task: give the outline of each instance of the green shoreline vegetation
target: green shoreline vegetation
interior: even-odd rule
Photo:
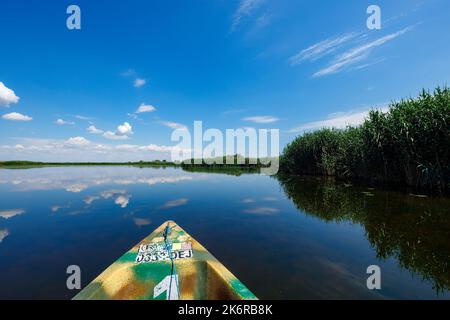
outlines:
[[[298,137],[286,146],[280,159],[280,170],[282,174],[322,176],[332,176],[339,179],[353,181],[362,181],[374,184],[401,185],[431,192],[443,193],[450,191],[450,88],[437,88],[431,93],[424,90],[418,97],[391,103],[387,113],[373,109],[361,126],[338,129],[323,129],[306,133]]]
[[[173,162],[169,162],[165,160],[146,161],[130,162],[44,162],[28,161],[15,160],[11,161],[0,161],[0,168],[29,168],[36,167],[59,166],[139,166],[137,167],[156,166],[166,167],[173,166],[178,166],[180,165]]]
[[[367,183],[414,188],[422,191],[444,193],[450,191],[450,88],[436,88],[432,93],[424,91],[417,97],[391,103],[387,112],[372,110],[362,125],[343,129],[322,129],[306,133],[296,138],[285,147],[280,157],[280,168],[279,175],[306,175],[330,177],[350,181],[361,181]],[[191,159],[182,163],[171,162],[163,160],[131,162],[53,162],[7,161],[0,162],[0,168],[24,168],[50,166],[113,166],[118,165],[144,167],[180,167],[184,170],[194,172],[207,172],[227,173],[237,175],[244,173],[258,173],[260,169],[266,166],[261,161],[233,155],[233,164],[226,163],[227,157],[197,161]]]
[[[205,160],[203,159],[189,159],[180,163],[163,160],[129,162],[49,162],[27,161],[18,160],[6,161],[0,161],[0,168],[12,168],[58,166],[137,166],[141,167],[152,166],[182,167],[184,169],[191,169],[195,171],[193,168],[212,169],[235,169],[252,170],[267,167],[258,159],[245,158],[239,155],[233,155],[235,156],[223,157],[219,157]]]

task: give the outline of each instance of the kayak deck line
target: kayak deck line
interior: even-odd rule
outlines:
[[[253,300],[257,299],[255,295],[209,252],[198,242],[173,221],[167,221],[118,259],[75,296],[74,300],[224,300]]]

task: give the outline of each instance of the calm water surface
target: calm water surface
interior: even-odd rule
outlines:
[[[381,191],[311,178],[290,177],[277,179],[255,174],[233,175],[188,172],[175,168],[91,167],[53,167],[18,170],[0,170],[0,298],[46,298],[69,299],[77,292],[66,290],[66,267],[75,263],[82,268],[82,286],[86,285],[116,259],[166,220],[173,219],[208,249],[261,299],[308,299],[312,298],[367,299],[450,299],[450,200],[446,198],[426,198],[402,193]],[[382,271],[382,291],[369,291],[366,286],[366,270],[369,265],[379,265]]]

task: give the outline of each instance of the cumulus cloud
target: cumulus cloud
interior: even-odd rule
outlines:
[[[109,131],[107,131],[103,133],[103,137],[110,140],[124,140],[128,139],[128,136],[124,135],[119,135],[115,132]]]
[[[31,121],[33,118],[29,116],[21,114],[22,113],[13,112],[11,113],[9,113],[2,116],[3,119],[13,121]]]
[[[94,134],[102,134],[104,131],[97,128],[94,125],[90,125],[87,129],[88,132]]]
[[[132,127],[128,122],[124,122],[123,124],[118,126],[116,131],[115,132],[109,131],[107,131],[103,133],[103,137],[104,137],[111,140],[124,140],[128,139],[129,135],[133,134]]]
[[[76,137],[72,137],[67,140],[66,139],[66,144],[72,146],[86,146],[90,144],[90,141],[86,139],[83,137],[78,136]]]
[[[118,126],[117,129],[118,134],[125,135],[129,135],[133,133],[132,131],[132,127],[128,122],[124,122],[123,124]]]
[[[100,158],[104,161],[134,161],[164,159],[169,160],[172,152],[181,152],[185,153],[193,151],[176,146],[151,144],[145,145],[123,144],[117,145],[105,143],[97,143],[89,140],[83,137],[73,137],[65,140],[57,139],[18,138],[18,143],[10,145],[0,145],[0,158],[7,160],[12,160],[20,158],[25,158],[36,161],[84,161],[89,162],[96,161]],[[126,136],[119,136],[112,132],[114,139],[124,139]]]
[[[279,121],[279,118],[272,116],[251,116],[253,117],[248,117],[241,119],[244,121],[263,124],[273,123]]]
[[[149,151],[161,152],[182,151],[191,151],[191,149],[185,149],[175,146],[169,146],[152,144],[148,145],[136,145],[126,144],[114,146],[105,144],[96,144],[82,137],[73,137],[63,141],[59,140],[45,139],[23,138],[23,140],[29,144],[4,145],[0,145],[0,148],[5,149],[20,149],[34,151],[55,151],[62,150],[67,147],[84,147],[91,150],[112,151],[124,151],[128,152]]]
[[[5,86],[3,82],[0,81],[0,106],[8,107],[10,104],[14,104],[18,103],[19,99],[20,99],[15,93],[13,90]]]
[[[143,113],[152,112],[156,110],[156,108],[154,106],[142,103],[138,108],[135,113],[140,114],[138,113]]]

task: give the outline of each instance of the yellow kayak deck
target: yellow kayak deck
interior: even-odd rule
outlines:
[[[101,300],[105,299],[130,300],[235,300],[257,299],[255,295],[224,266],[198,242],[173,221],[167,221],[147,237],[118,259],[73,298],[77,300]]]

